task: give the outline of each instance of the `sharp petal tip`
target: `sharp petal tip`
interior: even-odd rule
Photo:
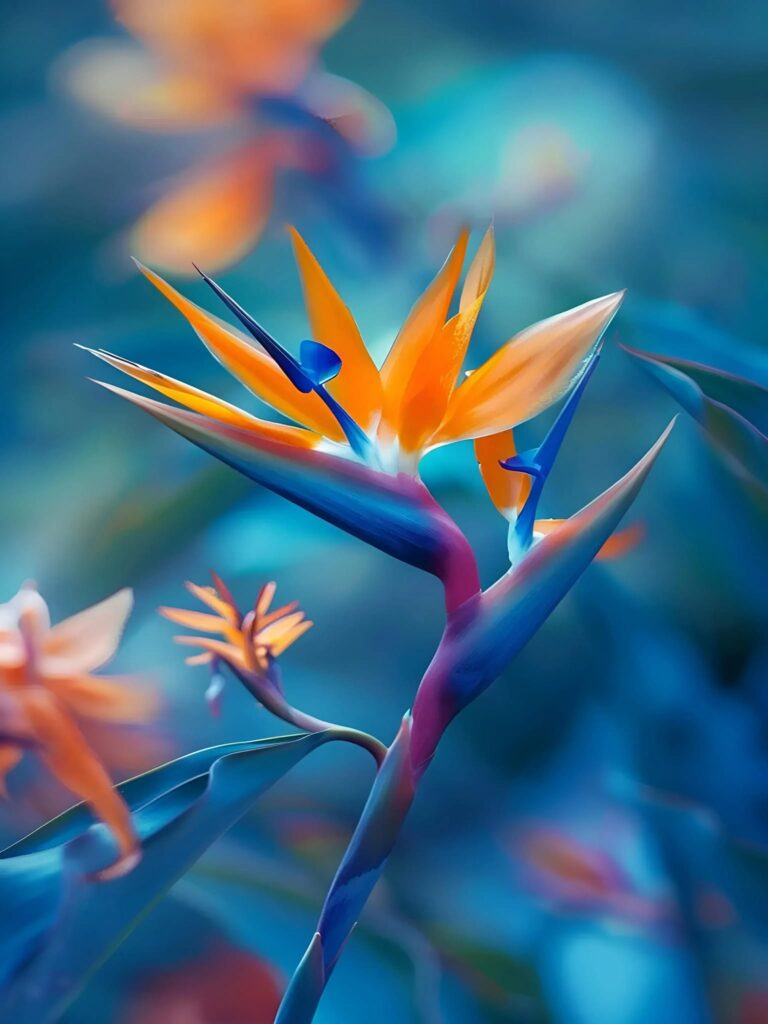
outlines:
[[[145,277],[150,278],[155,277],[155,272],[136,257],[132,255],[130,258],[136,267]]]
[[[652,457],[656,456],[667,441],[677,421],[679,414],[675,414],[669,422],[647,454]]]

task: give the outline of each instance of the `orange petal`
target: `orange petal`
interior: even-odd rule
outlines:
[[[155,714],[158,706],[157,695],[144,685],[137,685],[137,680],[130,677],[96,677],[85,675],[47,681],[47,687],[61,699],[72,711],[81,716],[108,722],[129,724],[147,721]]]
[[[266,613],[274,597],[276,590],[276,583],[272,580],[263,585],[259,592],[255,605],[256,616],[260,620],[262,616]]]
[[[98,358],[167,397],[192,410],[214,419],[252,432],[260,436],[308,448],[315,447],[321,439],[319,434],[297,427],[276,423],[258,418],[212,395],[151,369],[101,350],[95,350],[80,346]]]
[[[343,441],[344,435],[333,416],[317,395],[300,393],[271,359],[240,332],[185,298],[158,275],[140,264],[139,268],[148,279],[185,317],[203,342],[224,367],[261,399],[285,415],[334,440]]]
[[[111,0],[117,17],[131,31],[174,62],[190,66],[203,78],[222,82],[235,92],[273,95],[293,90],[306,75],[315,57],[315,48],[347,18],[356,5],[355,0],[261,0],[253,3],[242,0],[218,0],[214,6],[210,0],[152,0]]]
[[[205,79],[192,71],[160,61],[145,49],[134,44],[99,39],[86,40],[72,48],[54,69],[55,77],[72,96],[105,116],[144,130],[166,132],[199,129],[233,117],[239,110],[240,104],[237,96],[213,79]]]
[[[637,546],[645,536],[645,526],[641,523],[635,523],[625,529],[615,532],[603,545],[595,558],[602,560],[610,560],[621,557]],[[534,532],[545,536],[554,532],[569,520],[563,519],[549,519],[545,520],[536,520],[534,526]]]
[[[561,398],[569,389],[582,367],[584,360],[614,316],[623,298],[623,293],[614,293],[535,324],[514,337],[462,383],[451,397],[445,419],[435,435],[435,444],[481,436],[510,428],[533,417]]]
[[[400,446],[407,452],[418,452],[424,448],[444,418],[450,397],[462,366],[473,330],[493,274],[495,263],[495,248],[493,230],[489,228],[472,262],[462,293],[459,312],[436,333],[418,361],[403,395],[399,427]]]
[[[74,721],[54,695],[37,686],[24,691],[25,710],[40,744],[40,755],[56,778],[75,795],[87,802],[94,812],[112,832],[121,854],[119,861],[101,873],[101,877],[111,877],[135,863],[139,853],[139,844],[133,828],[130,812],[112,783],[106,770],[88,744]]]
[[[177,624],[197,631],[219,633],[229,642],[238,647],[241,641],[241,634],[239,626],[239,615],[233,607],[229,618],[225,618],[191,610],[162,607],[157,610],[168,620]]]
[[[532,480],[528,474],[515,472],[504,469],[499,463],[516,454],[513,431],[508,430],[476,439],[474,443],[475,453],[481,473],[490,497],[498,511],[508,520],[513,519],[523,506],[530,492]]]
[[[259,615],[259,629],[263,628],[272,622],[276,621],[283,618],[297,609],[299,601],[293,601],[276,609],[265,615]]]
[[[190,656],[184,659],[185,664],[192,666],[207,664],[210,664],[213,659],[213,655],[209,652],[204,652],[200,654]]]
[[[215,656],[219,657],[226,661],[234,663],[243,668],[247,667],[246,660],[242,649],[224,641],[203,637],[180,635],[174,637],[174,641],[182,645],[199,647]]]
[[[131,232],[131,247],[139,256],[177,274],[194,275],[193,262],[197,262],[212,271],[224,268],[241,259],[253,248],[261,234],[271,212],[276,166],[268,151],[249,146],[182,175],[167,192],[140,217]]]
[[[188,590],[203,603],[213,610],[227,622],[234,626],[239,626],[238,617],[235,611],[226,601],[222,600],[216,592],[213,587],[205,586],[200,586],[188,581],[185,585]]]
[[[0,796],[7,797],[7,793],[6,778],[8,774],[16,765],[24,754],[22,748],[4,744],[0,745]]]
[[[256,643],[272,647],[274,643],[288,633],[298,624],[304,620],[304,611],[298,611],[270,624],[264,628],[259,630],[256,636]]]
[[[331,348],[341,358],[342,366],[339,376],[328,384],[328,390],[364,431],[370,429],[379,413],[382,405],[382,388],[378,370],[367,350],[352,314],[337,292],[313,254],[297,231],[291,226],[290,230],[296,261],[301,275],[305,302],[313,339]]]
[[[442,268],[411,310],[392,347],[381,369],[381,379],[384,390],[384,431],[399,432],[402,402],[410,381],[426,349],[444,325],[455,288],[461,271],[467,244],[468,232],[463,230]]]
[[[223,601],[231,608],[234,615],[239,619],[241,618],[237,603],[232,593],[221,577],[212,569],[210,572],[214,589]]]
[[[646,533],[645,525],[641,522],[637,522],[626,528],[613,534],[605,543],[598,554],[598,559],[609,560],[622,557],[640,544],[645,537]]]
[[[214,633],[224,634],[230,627],[226,620],[220,617],[206,613],[190,610],[167,607],[161,607],[157,610],[165,618],[174,623],[190,629]]]
[[[24,665],[27,659],[27,652],[25,648],[24,642],[18,634],[8,634],[7,637],[0,638],[0,669],[17,669]]]
[[[133,596],[130,588],[125,588],[103,601],[53,626],[44,639],[41,671],[44,676],[68,676],[88,673],[106,663],[116,652],[125,624],[133,604]]]
[[[270,644],[271,652],[275,658],[280,655],[301,636],[309,630],[313,626],[313,622],[309,620],[304,620],[295,625],[276,640]]]

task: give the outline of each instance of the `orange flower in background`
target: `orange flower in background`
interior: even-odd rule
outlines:
[[[255,93],[286,93],[299,85],[308,72],[317,47],[336,31],[358,6],[357,0],[202,0],[112,0],[116,17],[128,30],[176,68],[189,68],[208,81],[242,98]]]
[[[322,174],[333,162],[326,144],[309,134],[295,114],[264,121],[259,100],[286,100],[306,115],[329,123],[357,152],[368,156],[391,146],[394,129],[390,113],[372,96],[353,83],[316,70],[318,50],[358,6],[356,0],[113,0],[114,15],[136,40],[90,40],[75,47],[61,63],[57,76],[77,99],[112,119],[136,128],[158,132],[193,131],[230,124],[237,129],[238,141],[222,153],[219,140],[213,158],[194,161],[140,217],[130,233],[129,250],[177,274],[190,274],[193,259],[217,270],[242,258],[257,241],[271,213],[277,176],[283,170]]]
[[[185,658],[187,664],[209,666],[210,680],[205,696],[213,715],[219,715],[221,696],[227,682],[222,670],[225,666],[257,701],[272,714],[306,733],[330,731],[365,748],[381,764],[387,749],[372,736],[355,729],[347,729],[311,715],[291,705],[286,698],[278,658],[314,625],[294,601],[270,611],[276,588],[272,580],[261,587],[252,607],[243,615],[229,589],[215,572],[211,572],[213,586],[199,586],[187,581],[187,589],[210,610],[202,611],[162,607],[159,613],[172,622],[206,635],[178,635],[173,639],[183,646],[199,648],[200,652]]]
[[[155,697],[148,690],[136,687],[135,680],[92,675],[113,657],[132,606],[132,591],[125,589],[52,627],[47,605],[32,583],[26,583],[10,601],[0,606],[0,775],[4,787],[5,775],[18,763],[26,747],[31,749],[68,790],[87,803],[113,834],[119,850],[119,860],[99,874],[100,878],[114,877],[130,869],[141,855],[129,812],[98,756],[90,747],[78,725],[78,718],[118,724],[147,721],[156,707]]]

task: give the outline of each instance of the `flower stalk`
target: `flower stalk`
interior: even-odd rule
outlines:
[[[212,573],[213,586],[201,587],[188,582],[188,589],[212,611],[206,613],[166,607],[159,609],[163,616],[180,625],[222,636],[222,640],[207,636],[182,635],[175,638],[182,645],[200,647],[203,651],[186,659],[190,664],[208,664],[212,677],[205,695],[213,712],[217,714],[225,682],[221,666],[226,667],[266,710],[283,721],[307,733],[328,732],[332,738],[352,743],[368,751],[380,767],[388,749],[378,739],[363,731],[325,721],[295,708],[286,699],[277,657],[313,625],[298,608],[295,601],[271,611],[270,606],[276,590],[275,582],[266,583],[260,590],[252,610],[243,615],[229,589],[217,574]]]

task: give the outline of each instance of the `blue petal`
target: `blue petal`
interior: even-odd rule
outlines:
[[[305,340],[300,343],[300,364],[315,385],[322,385],[335,378],[341,370],[342,362],[339,356],[330,348],[318,342],[311,340]]]
[[[373,444],[362,429],[324,387],[322,381],[315,379],[316,368],[312,362],[308,368],[298,361],[285,349],[232,298],[220,286],[201,271],[203,279],[273,359],[293,385],[302,393],[316,392],[332,413],[341,427],[353,451],[364,461],[373,461]],[[314,342],[309,342],[333,356],[338,361],[338,367],[329,379],[337,374],[342,362],[331,350]],[[309,358],[316,361],[321,357],[326,367],[330,367],[330,358],[314,355]]]
[[[529,473],[533,478],[532,487],[525,504],[516,520],[510,527],[510,551],[526,551],[532,543],[534,525],[543,488],[561,447],[580,400],[600,358],[601,348],[597,347],[586,363],[580,377],[542,443],[537,449],[526,451],[500,463],[503,468],[513,471]]]

